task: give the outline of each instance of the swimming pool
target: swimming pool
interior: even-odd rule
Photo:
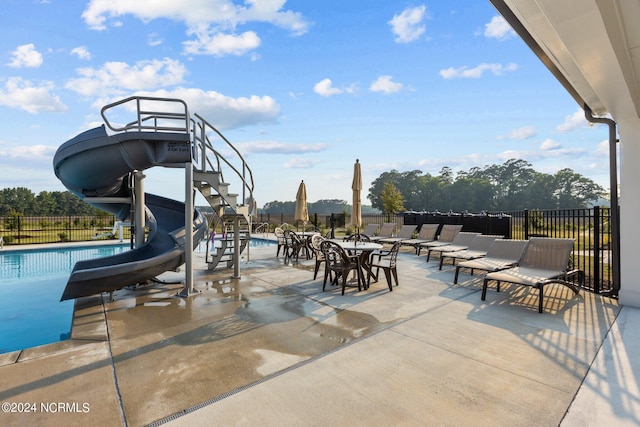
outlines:
[[[129,250],[129,245],[106,245],[108,246],[12,251],[6,249],[0,252],[0,326],[0,353],[22,349],[64,340],[69,338],[73,313],[74,300],[59,301],[70,273],[77,261],[117,254]]]
[[[73,267],[77,261],[114,255],[129,250],[129,244],[100,246],[12,251],[5,248],[0,254],[0,354],[68,339],[70,335],[73,314],[74,300],[59,301]],[[249,247],[275,246],[276,242],[264,239],[252,238]],[[206,250],[203,243],[196,251]]]

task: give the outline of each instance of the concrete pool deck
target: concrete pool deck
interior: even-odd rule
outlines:
[[[107,294],[76,300],[72,340],[0,355],[0,400],[29,413],[1,412],[0,425],[132,426],[255,425],[275,426],[372,425],[539,426],[640,425],[640,352],[640,309],[618,307],[617,301],[582,291],[577,297],[564,286],[552,286],[545,292],[545,314],[537,313],[537,290],[506,285],[500,294],[490,288],[485,302],[480,300],[481,276],[460,275],[460,284],[453,285],[453,268],[446,266],[439,272],[437,259],[428,263],[407,250],[399,255],[400,285],[390,293],[384,279],[359,293],[356,289],[322,291],[322,279],[312,280],[314,260],[288,264],[275,257],[275,247],[251,248],[250,260],[243,265],[240,279],[231,279],[229,270],[207,272],[201,255],[196,255],[195,284],[201,293],[187,299],[176,297],[183,274],[170,272],[160,276],[161,283],[116,292],[111,303]]]

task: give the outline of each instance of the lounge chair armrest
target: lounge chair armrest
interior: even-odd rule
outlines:
[[[568,271],[565,275],[565,280],[569,281],[577,278],[579,286],[583,288],[585,280],[585,275],[583,270],[576,269]]]

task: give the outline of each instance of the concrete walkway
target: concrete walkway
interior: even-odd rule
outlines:
[[[337,289],[322,292],[322,279],[313,280],[313,260],[285,264],[272,247],[251,249],[249,262],[244,262],[241,279],[231,279],[229,271],[206,272],[201,255],[197,255],[196,286],[202,293],[186,299],[174,296],[181,288],[181,273],[165,273],[158,284],[115,292],[115,302],[107,302],[108,295],[77,300],[71,341],[0,355],[0,402],[33,403],[30,413],[0,413],[0,425],[134,426],[151,425],[191,426],[200,425],[322,426],[326,425],[577,426],[640,425],[639,357],[640,310],[619,307],[615,301],[585,292],[577,296],[562,286],[548,287],[544,314],[537,313],[537,291],[508,285],[499,293],[490,288],[485,302],[480,300],[481,278],[462,274],[458,285],[453,284],[453,270],[449,265],[438,271],[436,258],[429,263],[407,250],[399,256],[400,285],[390,293],[383,279],[364,292],[351,287],[343,297]]]

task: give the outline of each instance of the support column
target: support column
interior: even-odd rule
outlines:
[[[134,200],[135,198],[134,214],[135,240],[135,248],[138,248],[144,244],[145,240],[145,203],[144,180],[145,176],[142,171],[134,171]]]
[[[233,266],[234,270],[233,277],[235,279],[240,279],[240,241],[239,220],[239,216],[236,214],[234,217],[233,229],[234,231],[234,243],[233,262]]]
[[[620,257],[621,279],[619,295],[619,300],[622,305],[640,307],[640,276],[638,275],[637,264],[640,257],[640,228],[638,224],[640,216],[640,192],[637,187],[640,180],[640,170],[636,161],[640,158],[640,119],[634,119],[618,123],[620,136],[620,226]]]
[[[185,248],[185,284],[183,290],[177,295],[184,297],[190,296],[195,293],[193,286],[193,228],[194,199],[193,188],[193,169],[191,161],[184,164],[185,172]]]

